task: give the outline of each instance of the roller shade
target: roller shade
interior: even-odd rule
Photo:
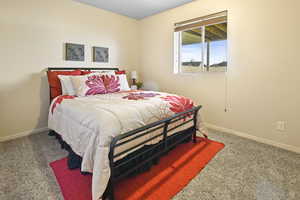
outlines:
[[[174,31],[176,32],[193,29],[196,28],[207,25],[222,23],[227,22],[227,11],[223,11],[218,13],[196,18],[189,20],[184,21],[176,23]]]

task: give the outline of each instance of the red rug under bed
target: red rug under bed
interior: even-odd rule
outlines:
[[[165,200],[170,199],[184,188],[205,166],[224,146],[224,144],[210,140],[197,137],[198,143],[195,144],[191,142],[179,145],[165,156],[161,157],[159,164],[154,166],[148,171],[131,178],[126,179],[122,181],[115,186],[115,194],[116,200],[158,200],[156,199]],[[66,158],[49,163],[55,174],[65,200],[92,200],[91,185],[92,179],[91,175],[82,175],[79,170],[69,170],[67,166],[67,158]]]

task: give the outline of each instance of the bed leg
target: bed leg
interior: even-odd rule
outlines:
[[[103,196],[103,200],[114,200],[114,188],[112,183],[110,179],[107,187],[107,190],[105,192]]]
[[[114,188],[112,184],[110,184],[110,189],[109,196],[109,200],[114,200]]]
[[[50,130],[48,134],[50,136],[55,136],[55,132],[56,131]]]
[[[197,138],[196,140],[197,136],[197,131],[195,129],[192,136],[193,142],[193,143],[197,143]]]
[[[193,133],[192,138],[193,136],[193,143],[197,143],[197,117],[199,109],[197,109],[194,113],[193,120],[194,124]]]

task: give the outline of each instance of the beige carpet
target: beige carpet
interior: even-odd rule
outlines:
[[[225,147],[205,168],[196,178],[191,181],[189,185],[176,196],[173,200],[278,200],[300,200],[300,154],[297,154],[242,138],[214,131],[210,131],[210,138],[224,143]],[[59,145],[54,138],[47,136],[47,133],[42,133],[0,144],[0,200],[58,200],[62,199],[59,188],[56,182],[48,163],[66,156],[66,152],[60,149]]]

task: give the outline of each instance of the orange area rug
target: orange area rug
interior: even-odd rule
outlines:
[[[150,170],[134,177],[125,179],[115,186],[115,196],[116,200],[166,200],[170,199],[184,188],[205,166],[224,146],[224,144],[210,140],[198,137],[197,139],[197,143],[190,142],[179,145],[165,156],[162,157],[158,165],[154,165]],[[67,166],[67,159],[66,158],[50,163],[59,184],[65,200],[91,200],[91,185],[92,179],[91,175],[81,175],[80,170],[69,170]]]

